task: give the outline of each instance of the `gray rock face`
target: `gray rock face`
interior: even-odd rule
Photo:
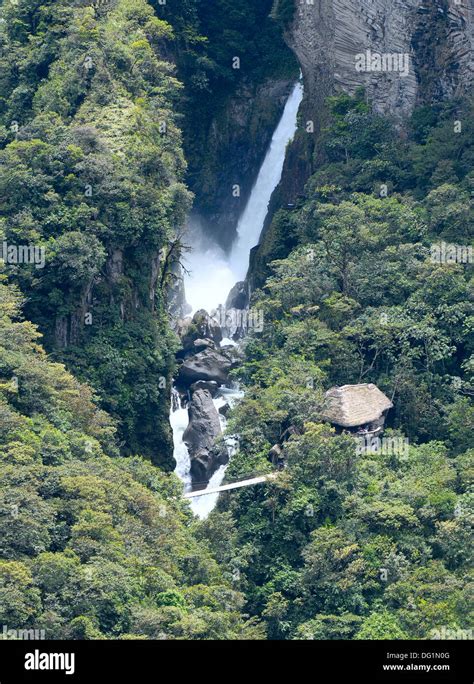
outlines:
[[[173,322],[173,328],[179,337],[184,339],[188,333],[190,327],[192,323],[192,318],[188,316],[189,317],[180,318]]]
[[[200,389],[206,390],[210,393],[213,398],[218,390],[219,386],[217,382],[213,381],[198,381],[192,384],[190,388],[191,393],[193,393]]]
[[[377,111],[402,119],[409,115],[417,102],[420,86],[426,90],[422,66],[429,60],[430,51],[438,54],[434,68],[428,76],[437,80],[438,86],[430,89],[433,95],[449,97],[468,91],[472,86],[474,73],[473,60],[474,35],[473,24],[474,0],[465,0],[460,4],[438,0],[345,0],[313,0],[313,4],[306,2],[297,3],[295,19],[287,37],[289,45],[297,55],[303,72],[307,97],[316,106],[321,105],[326,96],[337,90],[353,93],[357,87],[364,86]],[[394,71],[377,72],[356,70],[356,55],[367,51],[382,53],[407,53],[410,57],[408,75]]]
[[[172,277],[166,289],[166,294],[168,311],[172,322],[176,327],[183,318],[192,311],[192,307],[187,303],[185,291],[182,268],[178,262],[174,262],[171,266],[171,273]],[[157,271],[156,277],[159,275]],[[156,287],[156,278],[155,285]]]
[[[222,340],[222,333],[218,322],[211,317],[205,310],[198,310],[193,317],[193,322],[199,334],[199,337],[206,339],[211,339],[214,343],[219,344]]]
[[[207,390],[201,389],[194,392],[188,409],[189,419],[189,423],[183,435],[183,439],[191,456],[195,456],[202,448],[211,449],[216,439],[222,432],[218,413],[214,405],[211,395]]]
[[[247,308],[249,301],[249,292],[248,283],[245,281],[239,281],[234,285],[230,291],[226,301],[226,309],[237,309],[241,310]]]
[[[189,417],[189,423],[182,438],[188,449],[191,460],[191,474],[194,482],[202,484],[209,480],[212,475],[221,463],[225,463],[228,458],[225,449],[220,449],[215,447],[216,440],[222,433],[219,415],[214,405],[210,392],[204,389],[199,389],[194,392],[188,409]]]
[[[363,87],[376,112],[391,116],[402,130],[408,117],[416,106],[433,103],[470,93],[474,79],[474,0],[395,0],[298,0],[295,4],[295,18],[284,36],[297,57],[304,77],[305,93],[300,110],[300,126],[287,152],[281,182],[273,194],[259,246],[251,250],[249,280],[252,289],[260,288],[268,275],[267,263],[275,259],[270,228],[273,215],[278,208],[293,203],[300,194],[304,195],[306,182],[317,166],[318,137],[327,120],[326,98],[339,92],[353,94],[358,87]],[[368,51],[380,55],[408,55],[408,73],[404,76],[398,71],[357,70],[356,57]]]
[[[226,402],[224,405],[219,408],[218,412],[226,418],[231,408],[230,404]]]
[[[230,247],[235,236],[238,220],[246,204],[253,185],[292,86],[294,78],[276,79],[272,76],[264,82],[254,85],[244,82],[234,95],[223,106],[217,109],[202,146],[206,151],[203,161],[203,165],[196,174],[197,182],[192,183],[191,190],[196,194],[195,207],[202,219],[205,233],[212,236],[225,250]],[[234,197],[229,201],[234,184],[240,185],[240,197]]]
[[[220,385],[226,382],[232,365],[230,359],[226,356],[213,349],[209,348],[190,357],[185,359],[179,370],[178,383],[187,386],[200,380],[209,381],[215,381]]]
[[[205,349],[210,348],[215,349],[215,344],[212,340],[206,339],[196,339],[193,343],[193,347],[196,352],[202,351]]]
[[[218,346],[223,338],[223,334],[218,321],[213,318],[204,310],[200,310],[193,315],[192,319],[188,317],[178,320],[175,326],[175,330],[181,339],[183,349],[179,356],[193,354],[206,348]]]

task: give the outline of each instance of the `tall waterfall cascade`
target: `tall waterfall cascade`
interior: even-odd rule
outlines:
[[[202,309],[210,312],[225,302],[228,293],[235,283],[244,279],[248,271],[250,250],[258,244],[267,214],[271,196],[281,179],[288,144],[293,138],[297,129],[297,113],[303,97],[303,85],[299,80],[293,88],[275,131],[246,206],[238,223],[236,238],[229,254],[225,254],[218,245],[209,241],[196,222],[191,227],[192,252],[185,257],[185,266],[188,272],[184,281],[187,302],[191,305],[193,312]],[[186,492],[192,488],[190,469],[191,465],[189,453],[183,441],[183,434],[188,424],[188,410],[181,406],[179,393],[173,388],[170,422],[173,430],[174,456],[177,464],[175,471],[182,481]],[[191,500],[190,504],[194,514],[205,519],[217,502],[218,494],[209,494]],[[213,400],[217,410],[225,401],[231,406],[244,395],[237,388],[221,387]],[[227,465],[222,465],[212,476],[206,488],[215,488],[223,482]],[[227,437],[226,443],[231,458],[237,447],[232,439]],[[226,419],[220,415],[222,429],[225,429]]]
[[[297,129],[297,114],[303,95],[303,85],[297,81],[288,99],[282,116],[273,136],[268,150],[247,204],[237,226],[237,238],[233,245],[229,260],[231,270],[234,275],[234,282],[243,280],[246,276],[249,264],[249,254],[251,249],[258,244],[268,211],[268,206],[273,192],[281,180],[287,145],[293,138]]]

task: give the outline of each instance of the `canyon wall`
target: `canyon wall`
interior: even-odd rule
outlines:
[[[473,60],[473,0],[384,0],[305,0],[297,4],[294,20],[286,35],[287,42],[296,54],[304,75],[307,97],[317,105],[334,90],[352,93],[362,85],[377,111],[402,119],[409,115],[419,100],[426,99],[427,79],[432,82],[431,97],[452,97],[460,94],[472,87],[474,69]],[[367,50],[379,53],[402,53],[410,56],[409,74],[403,75],[397,72],[357,71],[356,66],[356,55]],[[436,57],[436,64],[428,64],[431,53]],[[436,67],[427,76],[428,66]]]
[[[280,207],[293,204],[303,192],[306,181],[318,166],[317,139],[327,117],[325,101],[328,96],[341,92],[352,94],[361,86],[376,112],[390,116],[402,130],[415,107],[464,96],[472,91],[474,76],[474,0],[296,0],[294,17],[285,34],[286,41],[298,59],[304,77],[305,95],[300,111],[300,126],[294,141],[287,154],[281,182],[271,199],[270,210],[258,249],[253,250],[249,278],[252,288],[261,284],[260,272],[268,261],[283,256],[274,254],[272,220],[274,212]],[[408,60],[406,71],[357,70],[358,55],[367,55],[367,50],[372,55],[401,55]]]
[[[290,77],[270,78],[259,84],[244,82],[234,95],[225,101],[215,113],[208,128],[201,137],[202,153],[200,157],[200,166],[190,178],[192,190],[196,196],[195,209],[199,215],[206,234],[210,236],[225,249],[229,248],[235,235],[238,220],[245,207],[274,130],[282,113],[288,96],[296,78],[296,74]]]

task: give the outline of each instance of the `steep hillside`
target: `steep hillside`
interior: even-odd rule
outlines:
[[[225,536],[234,539],[229,558],[246,548],[246,561],[239,580],[250,614],[262,616],[271,639],[433,639],[443,628],[469,635],[472,573],[472,475],[474,444],[472,299],[474,220],[470,198],[473,176],[473,109],[468,102],[416,109],[411,120],[409,140],[402,141],[388,118],[374,114],[361,93],[352,98],[344,94],[330,99],[331,123],[320,139],[327,159],[307,183],[305,196],[296,207],[279,210],[266,237],[269,250],[258,263],[262,286],[252,294],[251,309],[259,314],[263,326],[246,341],[243,365],[235,373],[246,396],[231,416],[230,431],[239,436],[240,446],[225,475],[229,482],[274,470],[276,461],[285,466],[275,479],[262,486],[222,493],[217,509],[202,526],[217,551]],[[324,420],[324,394],[330,387],[374,382],[393,402],[384,436],[361,446],[351,434],[338,434]]]
[[[172,39],[172,27],[156,17],[147,0],[111,0],[86,3],[64,0],[56,2],[23,0],[3,6],[0,39],[2,44],[0,121],[2,142],[0,180],[2,238],[12,244],[36,245],[45,249],[45,267],[9,265],[8,276],[27,294],[25,315],[41,327],[47,349],[95,387],[105,408],[117,418],[122,453],[140,453],[166,469],[173,469],[168,413],[171,374],[174,367],[175,340],[168,327],[165,294],[173,259],[167,258],[190,205],[190,195],[181,181],[186,167],[175,118],[181,87],[174,74],[174,66],[163,58],[166,42]]]
[[[19,291],[5,285],[4,276],[0,276],[0,510],[0,615],[4,629],[43,629],[45,639],[153,638],[158,639],[223,639],[258,638],[260,632],[251,622],[245,623],[239,614],[243,599],[220,569],[201,538],[199,542],[190,528],[190,513],[181,498],[181,483],[173,476],[166,475],[141,458],[119,458],[113,421],[97,407],[92,389],[77,382],[61,364],[51,363],[40,344],[36,326],[22,320]]]
[[[326,128],[330,115],[326,106],[327,97],[343,92],[352,96],[362,87],[374,114],[384,115],[395,122],[402,135],[415,108],[438,105],[472,94],[474,75],[474,1],[470,0],[462,3],[445,0],[434,0],[426,3],[421,0],[315,0],[311,2],[294,3],[293,19],[288,23],[285,38],[297,57],[304,77],[305,96],[300,113],[301,126],[287,157],[281,184],[275,193],[257,259],[266,262],[271,251],[272,231],[270,224],[273,213],[279,208],[295,201],[302,195],[308,178],[326,160],[320,142],[320,133]],[[380,71],[368,68],[357,68],[357,55],[375,55],[397,56],[396,68]]]

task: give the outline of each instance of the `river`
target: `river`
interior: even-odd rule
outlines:
[[[236,237],[229,254],[224,253],[218,245],[209,242],[195,218],[190,233],[193,250],[185,259],[185,266],[189,272],[185,277],[186,299],[194,312],[200,309],[210,312],[225,301],[230,290],[235,283],[244,279],[248,271],[250,250],[258,244],[268,210],[270,199],[281,178],[288,143],[293,139],[297,128],[297,113],[303,97],[303,84],[298,80],[289,96],[282,115],[275,131],[246,206],[238,222]],[[190,458],[182,437],[188,423],[188,410],[180,407],[178,391],[173,388],[170,422],[173,430],[174,456],[177,464],[175,471],[182,481],[186,492],[191,489]],[[209,494],[191,500],[190,504],[194,514],[204,519],[216,505],[219,494]],[[231,406],[243,396],[241,390],[222,386],[213,400],[217,410],[226,400]],[[219,486],[224,479],[226,466],[221,466],[213,475],[208,484],[209,488]],[[236,443],[229,437],[227,443],[230,457],[235,453]],[[226,418],[220,416],[223,431],[226,426]]]

